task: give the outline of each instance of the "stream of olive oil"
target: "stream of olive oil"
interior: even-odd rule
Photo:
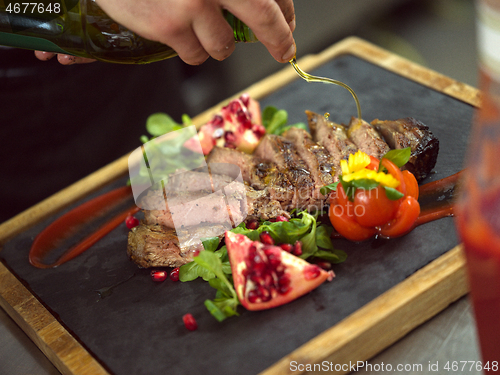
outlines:
[[[362,119],[361,109],[359,101],[357,96],[353,90],[347,85],[339,81],[333,79],[322,77],[314,76],[307,73],[301,70],[297,64],[295,56],[290,62],[293,67],[299,76],[308,82],[320,82],[333,84],[338,85],[348,90],[351,94],[355,100],[357,109],[358,119]]]

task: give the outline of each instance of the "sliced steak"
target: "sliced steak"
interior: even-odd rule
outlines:
[[[338,180],[338,176],[340,173],[340,160],[347,160],[350,154],[357,152],[358,148],[348,137],[344,126],[327,120],[324,116],[310,111],[306,111],[309,126],[314,141],[326,148],[330,154],[335,169],[334,174],[334,181]]]
[[[286,196],[281,199],[277,196],[276,199],[284,202],[291,192],[287,180],[292,184],[291,188],[293,192],[293,196],[292,201],[284,206],[285,209],[291,209],[295,208],[302,209],[307,208],[310,203],[314,200],[312,196],[314,189],[314,182],[309,171],[306,163],[300,157],[293,143],[280,136],[267,134],[261,140],[253,154],[264,161],[276,163],[278,172],[275,174],[274,185],[283,189]]]
[[[242,175],[243,180],[249,182],[249,184],[252,179],[252,175],[255,163],[255,159],[252,155],[233,149],[221,147],[214,147],[207,157],[207,164],[209,165],[212,163],[224,163],[235,164],[240,168]]]
[[[292,127],[283,134],[283,137],[292,142],[293,142],[299,155],[305,162],[315,184],[315,189],[313,195],[314,199],[324,200],[326,197],[321,194],[320,191],[321,187],[333,183],[332,173],[334,173],[335,165],[333,160],[326,148],[313,141],[310,134],[303,129]]]
[[[352,117],[348,127],[347,134],[349,138],[362,152],[375,157],[379,159],[389,151],[390,149],[389,145],[385,142],[374,127],[365,121],[354,117]]]
[[[431,171],[434,167],[436,163],[439,150],[439,141],[432,133],[426,125],[419,121],[413,118],[398,119],[400,120],[388,121],[375,120],[371,123],[385,139],[391,148],[396,149],[400,149],[410,147],[412,152],[409,162],[404,167],[414,174],[418,181],[423,180]]]
[[[234,193],[228,201],[222,193],[214,193],[210,190],[193,192],[168,192],[165,202],[163,191],[159,190],[149,191],[145,199],[149,206],[156,209],[145,210],[145,220],[147,224],[152,225],[156,224],[171,228],[177,228],[193,226],[202,223],[210,223],[214,224],[231,223],[231,219],[239,224],[246,216],[246,212],[242,212],[241,200],[245,197],[243,195],[235,196]]]
[[[200,239],[204,238],[217,236],[221,238],[225,231],[224,226],[213,225],[199,226],[179,231],[178,236],[174,229],[169,228],[159,225],[150,225],[142,223],[130,231],[128,237],[128,242],[127,253],[130,259],[140,267],[144,268],[155,267],[178,267],[193,260],[193,254],[204,249]]]

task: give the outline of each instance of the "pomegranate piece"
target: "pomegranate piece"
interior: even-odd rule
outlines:
[[[135,217],[131,215],[126,217],[125,223],[128,229],[131,229],[139,225],[139,220]]]
[[[197,329],[198,327],[197,323],[195,319],[192,314],[188,313],[189,314],[185,314],[182,318],[185,326],[188,330],[193,331]]]
[[[198,136],[205,156],[216,146],[234,148],[251,154],[265,133],[265,129],[262,124],[261,115],[260,104],[256,101],[250,98],[248,94],[243,94],[237,99],[232,100],[199,129]],[[184,146],[196,152],[196,140],[193,138],[187,141]]]
[[[170,279],[175,282],[179,280],[179,267],[175,267],[170,273]]]
[[[232,271],[235,289],[241,303],[247,310],[261,310],[276,307],[289,302],[311,291],[327,280],[331,280],[334,276],[332,271],[327,272],[316,265],[312,265],[306,261],[291,254],[279,247],[251,240],[246,236],[227,231],[225,235],[225,240]]]
[[[150,274],[153,281],[158,282],[162,282],[166,280],[168,276],[167,272],[162,270],[152,270]]]

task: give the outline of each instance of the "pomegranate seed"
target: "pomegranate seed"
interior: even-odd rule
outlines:
[[[303,272],[304,274],[304,278],[307,280],[312,280],[318,277],[321,273],[321,268],[316,265],[310,265],[306,267]]]
[[[247,107],[248,107],[250,101],[250,97],[249,94],[245,93],[241,95],[239,99],[240,99],[243,104]]]
[[[287,218],[284,216],[280,215],[276,217],[276,221],[279,222],[287,222],[289,221],[288,218]]]
[[[320,267],[325,270],[331,270],[332,268],[332,264],[330,262],[326,261],[316,261],[315,264],[316,264]]]
[[[252,219],[251,221],[250,219],[246,225],[247,229],[249,229],[253,230],[257,229],[260,225],[259,221],[256,219]]]
[[[212,120],[212,123],[214,126],[221,127],[223,126],[224,121],[222,117],[223,116],[217,115],[216,114]]]
[[[257,303],[260,298],[256,290],[250,290],[247,297],[250,303]]]
[[[167,276],[167,272],[162,270],[152,270],[150,274],[153,281],[158,282],[162,282],[166,280],[168,275]]]
[[[302,243],[300,241],[296,241],[294,248],[292,252],[294,255],[298,256],[302,255]]]
[[[182,317],[185,326],[188,330],[193,331],[197,329],[198,327],[197,323],[193,315],[188,313],[183,316],[183,319]]]
[[[293,245],[285,243],[279,245],[283,250],[288,252],[291,253],[294,248]]]
[[[258,124],[254,124],[252,130],[256,135],[259,138],[263,137],[265,135],[266,131],[266,130],[263,126]]]
[[[175,267],[170,273],[170,279],[175,282],[179,280],[179,267]]]
[[[139,220],[133,216],[131,215],[130,215],[126,217],[125,223],[128,229],[131,229],[139,225]]]
[[[259,254],[257,254],[251,259],[252,263],[252,268],[256,271],[258,272],[263,270],[266,268],[266,264],[262,258]]]
[[[224,133],[224,138],[227,143],[232,143],[233,145],[235,141],[236,143],[236,137],[233,132],[229,131],[228,131]]]
[[[281,258],[275,254],[272,253],[268,255],[268,260],[270,267],[276,270],[281,264]]]
[[[265,231],[263,231],[260,235],[260,241],[264,244],[270,245],[274,245],[274,241],[269,232]]]
[[[199,249],[196,249],[192,251],[192,257],[195,257],[199,255],[200,251]]]
[[[278,281],[278,285],[283,286],[288,286],[291,282],[290,276],[286,274],[285,274],[279,278]]]
[[[242,105],[241,107],[241,102],[237,100],[234,100],[230,102],[226,107],[230,113],[235,114],[235,116],[240,109],[241,111]]]

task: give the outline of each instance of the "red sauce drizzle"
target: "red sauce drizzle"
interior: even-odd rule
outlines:
[[[60,217],[44,229],[35,239],[29,253],[29,260],[32,265],[39,268],[52,268],[62,264],[76,257],[85,251],[123,222],[127,216],[132,215],[139,211],[139,208],[134,205],[114,216],[81,241],[64,252],[55,262],[48,264],[43,261],[57,246],[59,243],[75,234],[81,227],[117,207],[131,197],[131,189],[128,185],[111,191],[82,204]]]
[[[443,218],[443,217],[454,216],[454,205],[452,201],[452,193],[449,198],[438,201],[437,197],[446,193],[453,192],[456,188],[457,183],[461,176],[463,171],[461,171],[448,177],[432,182],[423,185],[419,187],[419,200],[432,198],[436,199],[431,204],[421,206],[421,212],[415,223],[415,226],[421,225],[429,222]]]

